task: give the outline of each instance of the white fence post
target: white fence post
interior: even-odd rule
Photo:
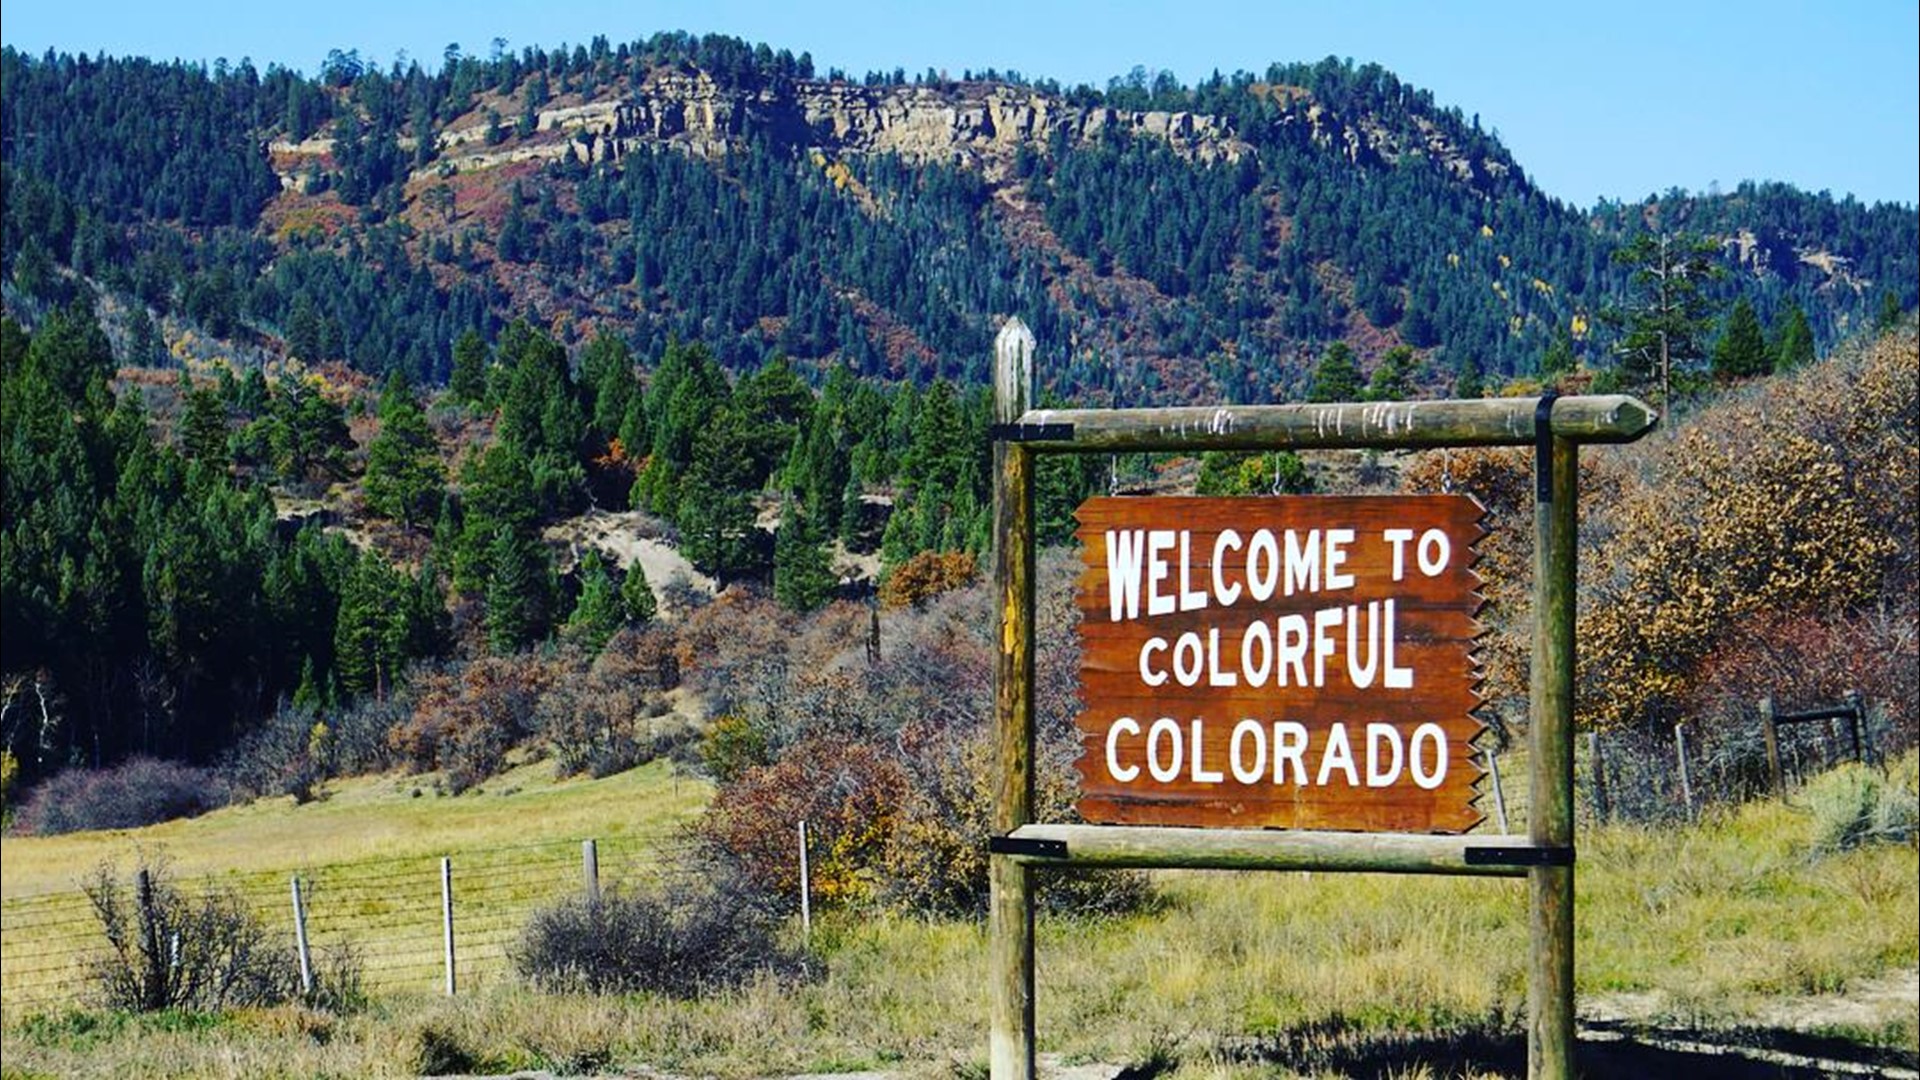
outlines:
[[[313,980],[304,901],[299,875],[292,875],[290,883],[302,993],[310,996],[313,992]]]
[[[456,995],[456,973],[454,931],[454,908],[450,857],[443,857],[440,861],[440,871],[443,901],[443,935],[445,959],[445,994],[450,997]]]
[[[799,886],[803,931],[809,938],[811,929],[810,900],[810,877],[807,823],[802,819],[798,824],[799,854]]]

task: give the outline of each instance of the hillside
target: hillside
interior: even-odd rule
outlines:
[[[780,350],[812,373],[839,359],[865,377],[978,381],[994,319],[1017,312],[1037,330],[1051,387],[1077,402],[1298,398],[1312,359],[1331,340],[1352,343],[1366,368],[1397,343],[1419,350],[1429,389],[1443,390],[1466,368],[1491,377],[1532,375],[1555,337],[1602,367],[1613,343],[1598,314],[1621,301],[1627,275],[1609,261],[1615,246],[1640,230],[1690,228],[1716,239],[1731,275],[1714,287],[1718,305],[1746,295],[1769,324],[1797,304],[1823,343],[1860,326],[1888,293],[1905,309],[1920,299],[1913,207],[1868,207],[1772,185],[1581,212],[1542,195],[1492,134],[1375,65],[1283,64],[1187,86],[1138,72],[1101,90],[999,76],[815,73],[810,60],[729,39],[662,35],[628,45],[541,50],[384,71],[338,53],[317,79],[246,66],[210,72],[131,59],[4,56],[7,190],[8,309],[29,317],[72,292],[63,267],[135,302],[116,331],[135,360],[180,355],[343,360],[374,375],[397,369],[430,384],[449,376],[452,342],[470,327],[489,339],[522,315],[574,347],[599,331],[626,336],[642,358],[657,358],[669,338],[705,341],[736,372]],[[145,98],[178,105],[124,116],[116,102]]]

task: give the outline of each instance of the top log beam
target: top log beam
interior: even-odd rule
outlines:
[[[1536,442],[1535,415],[1538,397],[1470,400],[1156,408],[1115,410],[1039,409],[1026,411],[1016,422],[1000,426],[998,436],[1037,451],[1078,452],[1374,448],[1379,449],[1481,446],[1531,446]],[[1552,435],[1572,443],[1624,443],[1636,440],[1652,429],[1659,415],[1645,403],[1626,395],[1558,397],[1552,409]]]

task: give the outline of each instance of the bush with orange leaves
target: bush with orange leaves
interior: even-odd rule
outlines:
[[[771,765],[751,767],[717,793],[699,828],[706,841],[739,869],[750,884],[766,894],[797,902],[799,886],[798,824],[805,821],[809,832],[810,885],[814,896],[825,902],[859,901],[874,895],[874,872],[905,794],[906,775],[892,755],[867,743],[829,736],[801,739]]]
[[[502,770],[508,751],[535,729],[535,705],[557,677],[557,663],[529,653],[509,656],[492,656],[419,672],[412,683],[412,715],[387,734],[390,747],[416,771],[442,769],[444,786],[456,795]]]
[[[1729,398],[1702,412],[1676,434],[1644,443],[1642,477],[1626,487],[1594,552],[1583,555],[1583,614],[1579,628],[1579,710],[1582,721],[1602,727],[1669,724],[1734,689],[1753,699],[1794,678],[1786,668],[1805,665],[1860,669],[1860,690],[1885,699],[1898,683],[1869,677],[1868,656],[1883,645],[1862,620],[1879,611],[1911,626],[1915,612],[1916,514],[1920,512],[1920,352],[1911,322],[1904,330],[1844,347],[1825,362]],[[1763,653],[1777,641],[1789,663],[1767,663]]]
[[[895,609],[923,604],[932,598],[970,584],[977,576],[977,566],[973,555],[965,552],[945,552],[927,551],[916,554],[893,570],[881,587],[879,595],[883,608]]]

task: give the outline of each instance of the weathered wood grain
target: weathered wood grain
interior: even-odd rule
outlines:
[[[1191,825],[1417,832],[1463,832],[1481,821],[1475,788],[1484,771],[1471,745],[1481,730],[1473,643],[1482,631],[1475,545],[1484,535],[1482,507],[1466,496],[1091,499],[1078,512],[1084,567],[1076,600],[1082,615],[1081,815],[1089,821],[1133,825]],[[1319,772],[1320,749],[1344,736],[1361,768],[1374,732],[1380,724],[1380,761],[1393,758],[1393,741],[1409,752],[1422,724],[1445,732],[1445,780],[1432,788],[1413,784],[1408,768],[1389,787],[1351,783],[1353,771]],[[1265,550],[1285,555],[1288,529],[1300,543],[1317,534],[1321,553],[1332,529],[1352,530],[1340,568],[1353,582],[1333,589],[1323,563],[1316,592],[1279,585],[1258,600],[1251,583],[1271,578]],[[1327,609],[1340,609],[1335,652],[1282,664],[1279,643]],[[1157,530],[1184,539],[1184,548],[1153,547],[1165,569],[1117,559],[1123,545],[1135,552]],[[1418,566],[1418,538],[1429,529],[1445,536],[1449,558],[1429,575]],[[1306,759],[1274,776],[1282,733],[1275,723],[1288,725],[1287,738],[1306,732]],[[1140,584],[1138,608],[1109,587],[1113,564],[1132,580],[1150,572],[1159,588]],[[1385,686],[1388,648],[1412,685]],[[1387,530],[1411,530],[1415,539],[1400,544],[1398,573]],[[1348,644],[1367,658],[1359,680],[1347,670]],[[1180,769],[1167,776],[1176,740],[1162,719],[1178,722]],[[1151,612],[1153,592],[1173,595],[1175,611]],[[1349,613],[1361,621],[1350,643],[1343,623]],[[1272,550],[1255,544],[1262,530],[1277,539]],[[1265,780],[1251,780],[1256,761],[1266,761]],[[1181,683],[1202,657],[1196,686]],[[1431,736],[1423,736],[1428,762],[1435,762]],[[1248,720],[1266,733],[1236,732]]]

